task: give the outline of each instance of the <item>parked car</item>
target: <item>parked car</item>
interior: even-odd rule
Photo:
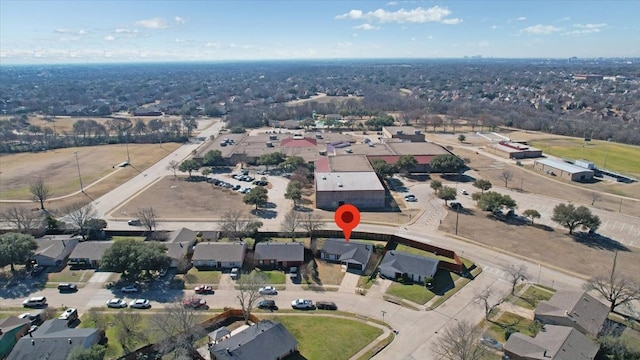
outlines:
[[[490,337],[484,337],[480,340],[481,344],[482,344],[488,347],[498,350],[502,350],[503,346],[501,343],[494,339]]]
[[[137,286],[133,285],[129,285],[121,288],[121,291],[125,293],[131,293],[138,292],[139,290]]]
[[[291,305],[293,309],[295,309],[310,310],[315,309],[315,305],[314,305],[312,300],[304,299],[295,299],[297,300],[292,301]]]
[[[213,294],[214,292],[214,290],[212,286],[208,285],[201,285],[194,288],[196,294]]]
[[[464,189],[460,189],[459,192],[463,195],[468,195],[468,192]]]
[[[239,272],[238,268],[233,268],[232,267],[230,276],[232,280],[237,280],[239,277]]]
[[[277,310],[278,308],[274,300],[262,300],[258,302],[257,307],[261,309]]]
[[[194,297],[192,298],[183,300],[183,305],[185,308],[189,308],[199,310],[206,310],[210,308],[207,304],[205,299],[197,298],[198,297]]]
[[[58,319],[65,320],[66,320],[70,323],[78,319],[78,313],[77,309],[73,308],[68,308],[60,315]]]
[[[43,307],[47,306],[47,301],[46,297],[42,296],[38,296],[40,297],[32,297],[27,299],[23,301],[23,306],[27,308],[36,308]]]
[[[24,313],[18,316],[18,317],[22,319],[27,319],[29,320],[31,325],[39,325],[42,323],[42,319],[39,313]]]
[[[415,195],[406,195],[405,197],[405,201],[410,202],[415,202],[417,201],[417,197],[416,199]]]
[[[132,219],[128,220],[128,225],[133,226],[140,226],[141,224],[141,223],[140,219]]]
[[[272,286],[267,286],[259,289],[259,294],[264,295],[277,295],[278,293],[276,289]]]
[[[151,308],[151,305],[149,300],[140,298],[142,299],[136,299],[130,302],[129,305],[132,308],[144,309],[148,309]]]
[[[76,292],[78,289],[76,284],[70,283],[60,283],[57,287],[60,293],[68,292]]]
[[[46,267],[42,266],[40,266],[36,264],[36,266],[35,264],[30,272],[30,275],[33,277],[37,276],[42,273],[46,270]]]
[[[256,180],[252,183],[255,185],[260,186],[264,186],[268,185],[268,182],[266,181],[260,180]]]
[[[110,300],[106,302],[106,304],[108,308],[126,308],[127,306],[127,302],[120,298],[115,298]]]
[[[453,209],[457,210],[461,210],[463,208],[461,204],[462,203],[456,202],[453,202],[449,203],[449,206]]]
[[[241,189],[241,185],[236,185],[232,187],[233,188],[231,189],[236,191]]]
[[[337,310],[337,305],[333,302],[323,301],[319,301],[315,304],[318,309],[331,310]]]

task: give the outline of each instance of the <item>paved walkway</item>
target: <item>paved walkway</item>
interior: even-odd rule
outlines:
[[[355,293],[355,289],[357,288],[358,281],[360,276],[356,274],[348,272],[346,272],[344,277],[338,290],[339,292],[348,293]]]
[[[366,296],[375,298],[382,299],[388,288],[393,282],[391,280],[385,279],[378,277],[375,281],[371,288],[367,290]]]

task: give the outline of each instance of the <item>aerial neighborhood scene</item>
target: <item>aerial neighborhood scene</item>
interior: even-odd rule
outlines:
[[[0,9],[0,360],[216,359],[581,360],[640,360],[640,27],[637,1],[594,1],[578,7],[571,1],[544,2],[438,1],[182,1],[1,1]]]

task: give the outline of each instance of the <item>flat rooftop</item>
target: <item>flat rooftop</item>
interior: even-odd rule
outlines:
[[[327,173],[316,173],[316,191],[358,191],[375,190],[384,191],[384,188],[375,172],[349,172]]]
[[[434,143],[424,142],[387,142],[385,145],[391,150],[393,155],[433,155],[450,154],[447,150],[441,146]]]
[[[586,172],[593,173],[593,171],[588,169],[571,164],[561,161],[550,159],[543,159],[541,160],[537,160],[534,162],[539,163],[570,173],[581,173]]]
[[[525,151],[538,151],[540,150],[523,144],[517,143],[508,142],[510,143],[494,143],[487,145],[489,146],[500,150],[506,152],[511,153],[515,153]]]
[[[365,155],[351,154],[346,155],[329,156],[319,159],[316,163],[316,171],[325,173],[336,172],[371,172],[373,169]]]

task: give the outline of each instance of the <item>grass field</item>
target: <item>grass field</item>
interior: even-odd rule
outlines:
[[[193,267],[184,275],[182,275],[186,285],[197,285],[206,284],[204,285],[218,284],[220,280],[221,275],[221,271],[201,271],[194,267]]]
[[[519,296],[515,297],[514,305],[520,306],[531,310],[535,309],[539,302],[545,300],[549,300],[553,296],[553,292],[542,289],[535,286],[530,286]]]
[[[96,271],[92,269],[84,270],[70,270],[70,267],[66,266],[62,271],[58,272],[51,272],[47,273],[47,281],[56,283],[65,282],[70,282],[74,283],[81,282],[87,282],[92,276]]]
[[[285,284],[285,279],[286,275],[281,271],[273,270],[275,271],[260,271],[260,275],[261,273],[266,279],[266,283],[271,285],[284,284]]]
[[[586,143],[581,139],[575,139],[566,138],[562,139],[555,139],[531,141],[530,144],[552,155],[559,157],[573,159],[585,159],[594,163],[598,167],[603,168],[606,161],[606,168],[618,172],[635,176],[640,176],[640,147],[598,140],[594,140]]]
[[[302,356],[307,359],[318,359],[331,360],[348,359],[374,340],[382,333],[381,329],[354,320],[339,318],[330,318],[318,316],[274,316],[273,320],[281,322],[299,343],[298,348]]]
[[[424,285],[416,284],[403,284],[395,282],[389,286],[386,293],[400,298],[405,299],[418,304],[425,304],[435,296],[435,294],[427,289]]]
[[[497,340],[504,343],[506,340],[506,334],[507,330],[523,333],[524,335],[535,336],[539,330],[535,327],[534,321],[506,311],[505,313],[501,314],[499,318],[489,325],[488,333]]]

